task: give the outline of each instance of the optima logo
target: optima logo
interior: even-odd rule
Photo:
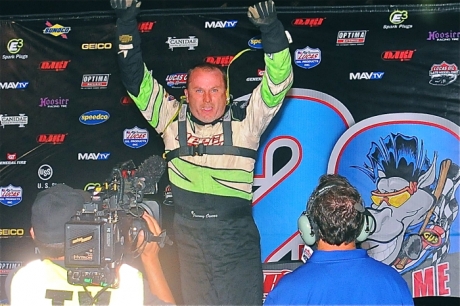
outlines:
[[[70,60],[66,60],[62,61],[42,61],[39,66],[40,71],[41,70],[48,71],[54,70],[55,71],[61,71],[65,70],[70,62]]]
[[[108,120],[110,117],[109,113],[105,111],[101,110],[93,110],[85,113],[80,116],[79,120],[82,124],[89,125],[95,125],[100,124]]]
[[[101,153],[78,153],[78,160],[106,160],[109,158],[110,154],[111,153],[105,152]]]

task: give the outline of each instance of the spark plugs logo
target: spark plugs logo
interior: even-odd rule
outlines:
[[[2,59],[5,60],[15,59],[19,59],[23,60],[28,58],[28,54],[21,54],[19,53],[21,49],[24,45],[24,40],[19,38],[15,38],[8,41],[7,46],[7,48],[8,52],[12,55],[2,55]]]
[[[189,38],[182,38],[178,39],[174,37],[168,37],[168,39],[165,43],[169,44],[169,50],[170,48],[172,52],[174,48],[188,48],[188,50],[195,50],[195,47],[199,46],[198,45],[198,39],[193,36],[189,36]]]
[[[389,17],[389,21],[391,22],[391,25],[383,25],[383,29],[387,30],[388,29],[410,29],[414,26],[413,25],[403,24],[408,18],[408,11],[404,10],[396,10],[391,13]]]
[[[54,25],[48,21],[45,22],[47,23],[45,23],[47,27],[43,30],[43,34],[48,34],[56,37],[60,36],[65,39],[67,39],[67,34],[70,32],[71,28],[72,27],[65,27],[59,24],[54,24]]]

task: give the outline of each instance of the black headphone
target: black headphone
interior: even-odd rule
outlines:
[[[340,183],[334,182],[326,185],[311,196],[307,204],[307,211],[302,212],[297,222],[299,232],[302,239],[307,245],[313,245],[316,243],[318,236],[314,233],[318,231],[318,227],[313,221],[310,217],[311,208],[313,204],[317,197],[324,193],[331,188],[344,185]],[[367,239],[369,235],[375,231],[375,222],[374,218],[368,210],[364,206],[361,202],[354,204],[355,209],[360,213],[361,217],[360,234],[354,239],[358,242],[361,242]]]

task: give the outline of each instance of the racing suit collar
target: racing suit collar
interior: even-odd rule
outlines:
[[[222,116],[213,121],[209,123],[205,123],[198,119],[190,112],[190,108],[187,109],[188,112],[190,116],[190,119],[194,122],[200,125],[213,125],[217,123],[222,121],[225,114],[229,109],[230,107],[230,105],[227,105]]]

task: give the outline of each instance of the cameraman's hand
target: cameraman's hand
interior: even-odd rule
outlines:
[[[153,257],[157,257],[159,252],[160,248],[159,244],[156,242],[147,242],[145,246],[141,255],[142,260],[146,259],[150,259]],[[147,213],[144,212],[142,216],[146,223],[150,232],[156,236],[160,235],[161,233],[161,229],[156,219],[151,216]],[[141,245],[145,240],[145,236],[142,232],[139,235],[138,243],[137,247],[140,247]]]
[[[140,10],[141,2],[137,0],[110,0],[111,7],[115,10],[117,17],[123,22],[128,22],[136,19],[137,16]]]
[[[144,267],[145,275],[148,281],[150,290],[152,293],[162,300],[168,303],[175,304],[175,300],[164,275],[158,255],[160,248],[159,244],[156,242],[147,242],[141,255],[141,259]],[[142,217],[148,225],[148,229],[156,236],[160,235],[161,229],[156,219],[149,215],[148,213],[144,212]],[[139,237],[142,242],[144,237]]]

